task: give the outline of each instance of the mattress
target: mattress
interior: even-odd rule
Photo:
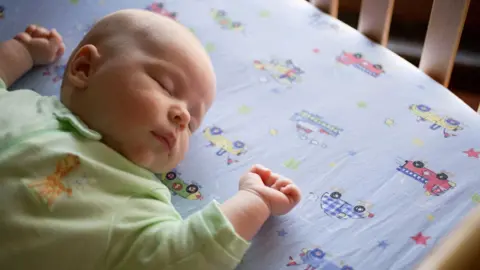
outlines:
[[[304,0],[249,0],[237,1],[201,0],[153,2],[146,0],[47,0],[36,3],[26,0],[7,0],[0,8],[0,37],[6,40],[32,23],[56,28],[64,37],[68,51],[57,63],[31,71],[13,86],[32,88],[44,95],[58,95],[62,77],[68,55],[96,20],[109,13],[124,8],[146,9],[175,19],[188,27],[199,38],[211,57],[217,74],[217,97],[200,130],[193,135],[187,158],[173,171],[157,177],[172,190],[174,205],[185,218],[214,199],[224,201],[237,191],[239,177],[255,163],[260,163],[295,181],[302,190],[303,200],[293,211],[284,216],[270,218],[253,241],[251,247],[238,268],[242,269],[413,269],[470,210],[480,203],[480,118],[475,112],[445,88],[389,50],[371,41],[347,25],[317,10]]]

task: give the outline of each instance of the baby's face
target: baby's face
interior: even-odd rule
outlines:
[[[208,57],[200,46],[180,38],[166,44],[159,44],[152,42],[133,48],[126,53],[117,54],[103,59],[99,58],[98,65],[88,79],[88,87],[85,91],[88,107],[93,109],[91,113],[82,111],[81,117],[91,128],[101,133],[105,144],[117,151],[136,164],[155,172],[165,172],[175,167],[183,158],[188,148],[190,135],[200,127],[203,118],[212,103],[215,93],[215,78]]]

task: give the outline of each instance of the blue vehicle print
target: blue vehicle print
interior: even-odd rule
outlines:
[[[301,261],[295,261],[290,255],[289,260],[289,264],[288,262],[287,267],[293,266],[306,265],[305,270],[314,270],[318,269],[327,270],[354,270],[354,268],[348,265],[339,266],[326,258],[326,253],[319,248],[312,249],[302,249],[302,251],[299,255]]]
[[[331,193],[325,192],[321,197],[321,207],[326,214],[330,216],[335,217],[339,219],[357,219],[370,218],[374,217],[374,214],[367,211],[366,207],[362,205],[358,205],[354,206],[349,203],[345,201],[340,199],[342,195],[337,191]]]

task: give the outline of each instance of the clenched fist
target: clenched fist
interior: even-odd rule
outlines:
[[[284,178],[277,174],[273,173],[268,169],[260,165],[255,165],[252,169],[241,177],[239,185],[239,189],[241,190],[250,192],[260,197],[266,204],[270,210],[271,214],[275,216],[283,215],[289,212],[297,205],[301,198],[301,193],[298,187],[294,184],[292,180]]]
[[[49,30],[45,28],[39,26],[33,25],[29,25],[24,32],[19,33],[15,37],[16,40],[23,44],[29,53],[32,59],[34,65],[43,65],[52,63],[60,57],[64,53],[65,49],[65,45],[60,35],[55,29]]]

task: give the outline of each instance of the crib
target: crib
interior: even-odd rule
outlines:
[[[429,24],[420,62],[419,69],[446,87],[448,86],[453,67],[470,1],[466,0],[457,1],[445,0],[435,0],[431,12]],[[418,269],[426,270],[433,269],[480,269],[480,264],[476,259],[480,253],[480,206],[449,235],[444,240],[419,266]],[[372,0],[363,0],[361,8],[358,30],[365,35],[385,47],[388,41],[389,29],[395,0],[382,1]],[[338,15],[339,0],[311,0],[312,4],[334,17]]]
[[[270,218],[253,241],[238,270],[285,270],[416,269],[427,270],[478,269],[480,250],[480,121],[479,115],[447,89],[470,0],[434,0],[419,68],[414,66],[386,48],[394,0],[362,0],[358,29],[354,29],[337,19],[339,0],[246,0],[242,1],[200,0],[175,1],[171,0],[47,0],[34,4],[28,0],[8,0],[0,5],[0,38],[6,39],[23,30],[26,24],[35,23],[56,29],[63,35],[68,51],[57,63],[31,71],[11,88],[31,88],[42,94],[58,96],[62,76],[69,53],[97,20],[110,12],[125,8],[145,9],[176,20],[189,28],[200,40],[211,57],[217,76],[217,99],[199,131],[192,136],[190,149],[185,160],[173,171],[157,177],[162,184],[173,178],[177,189],[171,188],[173,204],[185,218],[212,200],[224,201],[237,191],[238,177],[254,163],[260,163],[295,181],[303,191],[303,201],[288,215]],[[193,186],[197,193],[193,196],[177,187]]]

